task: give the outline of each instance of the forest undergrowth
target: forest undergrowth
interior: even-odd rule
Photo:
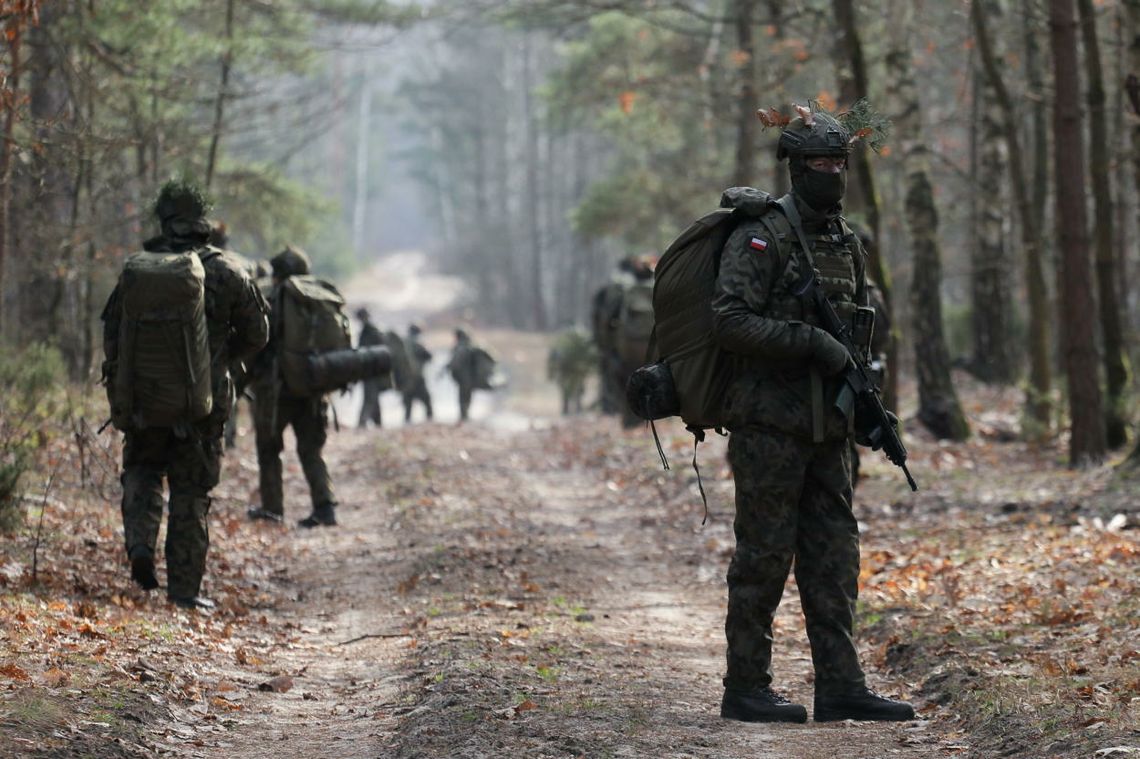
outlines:
[[[858,637],[873,686],[914,700],[922,718],[917,725],[869,729],[838,726],[741,731],[715,717],[723,652],[723,573],[731,553],[732,484],[719,440],[700,454],[711,508],[706,526],[689,460],[691,440],[666,428],[666,449],[675,467],[661,472],[647,431],[622,432],[611,419],[546,420],[523,432],[432,424],[381,433],[342,432],[329,446],[344,503],[342,528],[317,535],[246,522],[244,509],[256,496],[256,466],[248,433],[228,457],[211,516],[213,542],[206,590],[220,605],[211,616],[185,612],[130,587],[119,533],[117,444],[84,426],[56,439],[24,502],[26,520],[0,543],[0,757],[258,756],[268,740],[311,741],[310,756],[723,756],[748,750],[763,756],[812,757],[822,748],[870,758],[891,747],[902,756],[1059,757],[1119,756],[1140,751],[1140,548],[1135,475],[1120,467],[1066,470],[1063,449],[1007,441],[1017,424],[1018,394],[961,380],[963,402],[978,434],[966,444],[940,444],[908,426],[911,469],[923,489],[912,495],[891,465],[865,450],[856,502],[864,534]],[[777,664],[790,695],[810,704],[811,673],[791,580],[777,623]],[[303,489],[298,468],[290,464],[288,486]]]

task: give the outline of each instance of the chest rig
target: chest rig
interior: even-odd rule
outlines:
[[[771,314],[777,318],[800,321],[817,326],[822,323],[808,292],[813,280],[834,308],[843,323],[851,324],[856,308],[856,264],[857,248],[852,247],[852,238],[842,221],[837,220],[821,230],[809,234],[804,230],[801,217],[791,195],[786,195],[777,201],[781,213],[771,215],[764,220],[774,236],[791,249],[781,275],[774,283],[770,294]],[[825,416],[824,380],[813,365],[809,370],[812,404],[812,435],[814,443],[824,440]],[[850,403],[837,398],[835,405],[847,420],[850,434],[854,415]],[[773,222],[778,221],[783,229],[777,230]]]

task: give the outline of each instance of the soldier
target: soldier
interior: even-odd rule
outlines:
[[[210,204],[199,189],[188,182],[172,181],[162,187],[153,209],[161,225],[161,234],[143,244],[146,251],[157,254],[194,251],[201,262],[205,328],[208,335],[208,368],[211,391],[210,409],[206,417],[177,422],[170,426],[124,424],[122,517],[132,579],[146,591],[158,587],[154,561],[163,508],[163,476],[169,487],[169,516],[165,546],[168,596],[180,608],[211,609],[214,603],[200,594],[209,543],[207,516],[211,505],[209,494],[219,478],[223,428],[230,409],[232,387],[228,366],[252,355],[265,344],[268,333],[265,300],[238,263],[220,249],[206,247],[211,228],[205,217]],[[112,396],[113,420],[121,401],[114,396],[117,390],[130,384],[129,375],[130,352],[143,349],[120,341],[120,329],[133,315],[124,309],[129,297],[122,280],[112,293],[103,312],[106,378],[121,378],[119,388],[107,387]],[[128,388],[128,394],[140,408],[149,402]],[[186,370],[179,354],[175,376]]]
[[[414,322],[408,326],[407,338],[404,343],[407,376],[402,380],[401,389],[405,413],[405,423],[411,423],[413,403],[418,400],[424,404],[427,421],[431,421],[433,417],[432,400],[426,384],[424,369],[433,356],[420,342],[422,327]]]
[[[593,344],[585,333],[576,329],[568,329],[559,335],[552,347],[548,356],[547,372],[550,379],[558,384],[560,390],[562,403],[562,414],[581,413],[586,380],[595,367],[597,359]]]
[[[291,394],[281,380],[277,358],[277,342],[281,331],[280,289],[289,277],[309,274],[310,261],[303,251],[290,246],[270,259],[274,287],[270,297],[270,340],[253,365],[254,422],[259,469],[261,506],[248,511],[248,517],[280,523],[284,517],[284,504],[281,453],[284,447],[284,430],[291,425],[297,441],[297,451],[310,491],[313,513],[298,522],[301,527],[331,526],[337,524],[335,515],[336,499],[322,451],[327,437],[328,402],[324,395],[298,396]]]
[[[472,344],[470,336],[465,330],[458,327],[455,331],[456,343],[446,368],[458,386],[459,398],[460,422],[467,421],[473,390],[477,389],[488,390],[492,389],[490,382],[495,362],[487,351]]]
[[[723,346],[741,357],[741,366],[725,398],[730,437],[728,453],[736,486],[735,551],[728,570],[727,669],[721,717],[746,721],[807,721],[806,708],[788,701],[772,689],[772,622],[793,563],[815,669],[814,719],[909,720],[915,716],[911,705],[881,697],[867,688],[852,635],[859,569],[858,525],[853,514],[848,419],[836,406],[841,373],[851,360],[843,346],[820,326],[813,309],[796,295],[807,261],[813,261],[822,288],[843,319],[851,317],[857,304],[866,304],[865,253],[840,216],[845,187],[850,136],[846,128],[825,112],[808,113],[791,122],[781,134],[776,157],[789,160],[791,215],[799,215],[811,251],[801,250],[791,221],[778,208],[741,223],[725,244],[713,302],[716,336]]]
[[[382,421],[380,399],[381,392],[385,389],[382,378],[377,377],[363,381],[363,400],[358,422],[358,428],[365,429],[370,421],[378,428],[382,427]],[[372,323],[368,309],[362,307],[356,310],[355,315],[361,324],[357,347],[359,348],[386,345],[384,334]]]

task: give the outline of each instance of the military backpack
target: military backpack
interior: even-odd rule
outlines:
[[[657,263],[653,293],[653,336],[648,358],[652,362],[634,372],[627,386],[627,400],[632,411],[640,417],[651,421],[679,415],[688,429],[702,439],[704,430],[719,428],[724,425],[724,399],[736,372],[736,359],[719,345],[715,337],[712,304],[723,249],[729,237],[743,219],[765,216],[782,231],[787,224],[782,215],[769,213],[776,199],[767,193],[753,188],[732,188],[723,192],[720,207],[696,220],[674,240]]]
[[[196,251],[177,252],[139,252],[126,259],[118,284],[122,309],[116,364],[108,380],[112,424],[120,430],[175,426],[195,422],[209,415],[213,408],[211,358],[205,310],[205,271],[202,262],[220,254],[216,248],[206,247]]]
[[[278,311],[278,346],[281,377],[285,388],[292,395],[303,396],[319,394],[330,390],[329,379],[318,375],[324,363],[312,360],[323,354],[351,349],[350,321],[344,312],[345,300],[333,284],[309,275],[295,275],[287,278],[278,289],[274,309]]]

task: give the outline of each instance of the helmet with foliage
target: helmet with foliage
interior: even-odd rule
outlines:
[[[846,156],[851,150],[851,134],[834,116],[818,110],[809,117],[800,116],[792,120],[782,132],[777,147],[777,159],[818,157],[823,156]]]
[[[301,249],[293,246],[288,246],[270,260],[273,276],[281,279],[296,275],[306,275],[310,273],[311,267],[309,258]]]
[[[153,212],[160,222],[164,236],[171,239],[194,238],[207,238],[212,230],[210,222],[206,219],[206,215],[212,207],[212,202],[202,188],[192,181],[182,178],[175,178],[166,182],[160,190],[153,205]]]

